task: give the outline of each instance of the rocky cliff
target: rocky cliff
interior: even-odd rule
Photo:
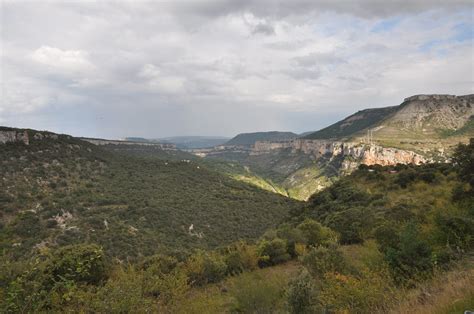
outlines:
[[[27,145],[29,145],[29,136],[27,131],[7,130],[0,130],[0,144],[2,144],[14,142],[22,142]]]
[[[368,144],[353,142],[348,142],[324,140],[315,140],[297,139],[292,141],[280,142],[260,141],[255,143],[251,155],[259,155],[268,153],[273,150],[288,149],[295,153],[302,152],[309,155],[313,155],[315,158],[326,157],[332,158],[339,157],[347,158],[352,162],[370,165],[376,164],[385,165],[394,165],[398,163],[409,164],[419,164],[429,161],[422,156],[414,152],[393,148],[388,148],[372,144]],[[346,168],[350,167],[347,163]]]

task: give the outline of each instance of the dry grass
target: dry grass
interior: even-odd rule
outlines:
[[[417,289],[409,291],[400,303],[392,309],[391,313],[415,313],[419,314],[448,313],[462,313],[466,310],[474,311],[474,258],[471,257],[468,261],[464,261],[461,265],[446,273],[441,273],[432,280],[425,283]]]

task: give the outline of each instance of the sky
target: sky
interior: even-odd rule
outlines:
[[[472,1],[387,1],[311,0],[276,1],[267,0],[109,1],[24,1],[0,0],[1,77],[0,125],[38,129],[80,136],[111,138],[138,136],[153,138],[182,135],[232,136],[242,132],[279,130],[299,133],[319,129],[361,109],[398,105],[407,97],[416,94],[450,94],[461,95],[474,93],[474,6]]]

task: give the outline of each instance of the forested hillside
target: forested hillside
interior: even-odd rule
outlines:
[[[191,248],[212,248],[242,239],[254,239],[262,235],[265,230],[282,221],[298,203],[284,197],[234,180],[188,158],[188,154],[178,151],[166,151],[149,146],[114,145],[99,147],[65,135],[34,137],[44,133],[29,130],[30,138],[29,145],[19,142],[0,144],[1,166],[0,199],[1,213],[0,245],[5,256],[15,257],[34,254],[38,250],[77,243],[96,243],[104,247],[106,254],[123,259],[149,255],[159,252],[174,250],[185,251]]]

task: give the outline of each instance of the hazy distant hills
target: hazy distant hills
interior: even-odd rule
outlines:
[[[210,136],[177,136],[173,137],[169,137],[154,139],[148,139],[140,137],[128,137],[124,140],[140,142],[171,143],[175,144],[177,148],[182,149],[191,149],[208,148],[220,145],[226,143],[229,139],[228,137]]]
[[[220,145],[226,143],[230,138],[226,137],[200,136],[177,136],[173,137],[162,138],[158,140],[176,144],[176,147],[182,149],[191,149],[204,148],[208,148]]]
[[[232,145],[243,146],[249,146],[254,145],[256,141],[279,141],[290,140],[298,137],[298,135],[294,133],[290,132],[269,131],[271,132],[265,132],[243,133],[239,134],[224,144],[232,147]]]

